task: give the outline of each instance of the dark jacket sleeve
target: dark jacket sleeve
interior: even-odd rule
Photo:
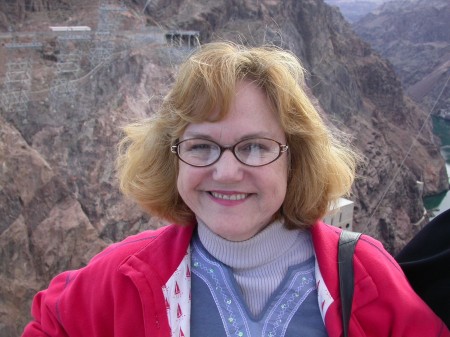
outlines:
[[[407,276],[410,283],[416,292],[434,311],[436,314],[442,318],[448,327],[450,327],[450,208],[436,217],[419,232],[402,250],[396,257],[397,260]]]

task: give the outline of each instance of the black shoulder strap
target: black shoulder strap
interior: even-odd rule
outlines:
[[[340,288],[342,307],[342,318],[343,322],[344,336],[348,337],[349,321],[350,319],[354,287],[354,280],[353,257],[356,244],[361,234],[349,231],[343,230],[340,235],[339,241],[338,260],[338,264]]]

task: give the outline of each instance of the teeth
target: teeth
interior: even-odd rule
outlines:
[[[211,192],[211,193],[214,197],[219,199],[236,201],[237,200],[241,200],[246,198],[247,194],[238,194],[228,195],[220,194],[215,192]]]

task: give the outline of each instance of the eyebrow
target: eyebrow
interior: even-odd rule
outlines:
[[[216,142],[219,142],[216,138],[204,133],[198,132],[187,132],[181,140],[196,138],[204,139],[209,140]],[[256,132],[254,133],[250,133],[243,136],[237,139],[236,142],[238,142],[246,139],[259,138],[269,138],[271,139],[275,136],[271,135],[270,135],[266,132]]]

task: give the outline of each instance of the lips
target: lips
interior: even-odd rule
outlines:
[[[245,199],[248,195],[248,194],[241,193],[231,194],[224,194],[216,192],[210,192],[211,195],[215,198],[223,200],[237,201]]]

